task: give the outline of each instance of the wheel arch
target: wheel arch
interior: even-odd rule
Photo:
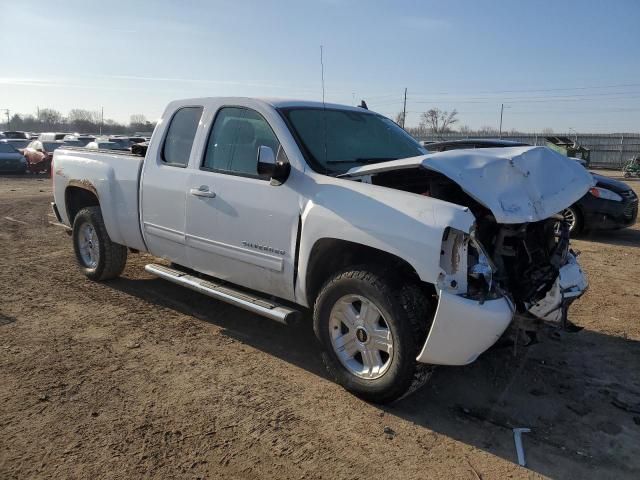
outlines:
[[[96,189],[90,183],[82,184],[70,183],[65,190],[65,208],[70,225],[72,226],[77,213],[85,207],[94,206],[101,207]]]
[[[393,254],[367,245],[336,238],[321,238],[316,241],[310,251],[304,278],[305,282],[304,291],[308,306],[313,304],[323,285],[330,276],[350,266],[364,264],[375,265],[382,269],[388,269],[392,275],[404,277],[419,283],[423,283],[414,267],[407,261]]]

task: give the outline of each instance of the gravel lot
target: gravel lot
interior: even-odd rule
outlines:
[[[534,346],[494,348],[467,368],[439,368],[428,386],[392,406],[383,408],[358,400],[326,378],[310,326],[286,327],[146,275],[142,267],[153,258],[132,254],[123,278],[102,285],[88,281],[76,269],[69,238],[49,221],[50,179],[0,176],[0,478],[247,478],[362,478],[366,476],[384,479],[451,478],[640,478],[640,227],[574,241],[591,282],[590,291],[572,307],[571,319],[586,329],[574,334],[547,335]],[[524,437],[528,469],[517,466],[512,427],[532,428]],[[629,181],[640,194],[640,181]]]

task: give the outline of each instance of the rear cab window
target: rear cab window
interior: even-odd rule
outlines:
[[[203,110],[203,106],[181,107],[173,116],[170,122],[161,152],[161,160],[168,165],[185,168],[188,164],[194,140]]]

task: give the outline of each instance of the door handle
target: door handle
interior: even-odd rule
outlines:
[[[209,191],[209,187],[205,185],[203,185],[198,188],[191,188],[190,190],[190,194],[196,196],[210,198],[215,198],[216,196],[215,192]]]

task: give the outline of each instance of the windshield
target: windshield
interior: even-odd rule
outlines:
[[[25,132],[7,131],[8,132],[4,132],[4,136],[9,139],[27,139],[28,137]]]
[[[363,111],[299,107],[280,109],[291,127],[311,167],[318,172],[332,174],[341,174],[356,166],[421,155],[427,153],[412,137],[390,119],[374,113]]]

